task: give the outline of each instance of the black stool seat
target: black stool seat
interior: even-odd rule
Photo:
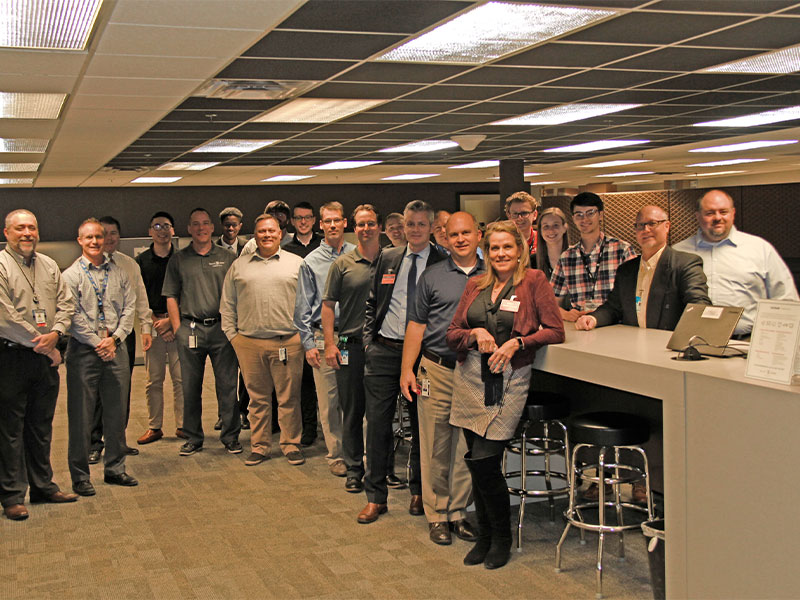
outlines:
[[[579,415],[573,418],[569,427],[569,435],[573,444],[588,444],[600,446],[626,446],[641,445],[649,440],[649,423],[643,418],[632,414],[616,412],[596,412]]]
[[[541,392],[531,391],[527,397],[525,409],[522,416],[522,420],[535,421],[548,421],[567,418],[570,413],[570,404],[568,396],[551,392]]]

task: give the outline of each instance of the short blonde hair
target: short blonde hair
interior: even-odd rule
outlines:
[[[507,233],[513,236],[516,245],[520,253],[517,266],[512,277],[513,281],[513,285],[518,285],[524,277],[530,263],[529,249],[527,243],[522,237],[513,221],[506,220],[494,222],[489,224],[484,235],[482,243],[485,261],[487,266],[485,273],[478,278],[477,285],[481,290],[493,285],[497,282],[497,277],[491,264],[489,258],[489,249],[492,235],[496,233]]]
[[[538,210],[538,203],[535,197],[528,193],[523,191],[519,191],[509,196],[506,200],[504,206],[504,211],[508,214],[511,205],[518,202],[523,203],[527,203],[534,212]]]

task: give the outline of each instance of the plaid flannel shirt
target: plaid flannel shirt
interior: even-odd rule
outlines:
[[[551,276],[551,281],[555,295],[559,298],[569,295],[570,304],[574,308],[583,309],[586,301],[594,301],[598,306],[604,302],[613,286],[617,268],[624,262],[636,256],[636,254],[628,243],[601,233],[597,243],[589,254],[584,253],[580,242],[569,247],[561,256]]]

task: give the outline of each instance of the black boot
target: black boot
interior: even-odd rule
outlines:
[[[470,566],[483,563],[490,548],[491,544],[491,526],[481,491],[480,484],[473,465],[475,461],[471,457],[471,453],[468,451],[464,458],[467,466],[471,474],[472,482],[473,497],[476,510],[476,514],[478,529],[478,537],[477,541],[473,547],[465,557],[463,561],[465,565]]]
[[[504,566],[510,558],[512,539],[510,520],[510,500],[507,484],[501,470],[502,454],[496,455],[472,461],[474,478],[478,481],[487,516],[491,529],[491,544],[483,565],[488,569],[494,569]]]

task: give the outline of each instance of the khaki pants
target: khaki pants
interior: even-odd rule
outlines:
[[[277,417],[280,428],[280,447],[284,454],[298,450],[302,431],[302,422],[300,404],[300,388],[304,355],[299,334],[280,336],[268,339],[252,338],[239,334],[231,342],[234,348],[250,399],[249,411],[251,426],[251,452],[269,456],[271,448],[272,426],[272,415],[271,396],[274,388],[278,404]],[[279,352],[282,347],[287,349],[286,365],[279,357]]]
[[[342,426],[343,418],[336,377],[336,370],[326,364],[324,352],[320,351],[321,366],[313,369],[313,373],[319,410],[319,414],[326,446],[328,451],[326,458],[329,463],[342,459]],[[315,329],[314,333],[315,341],[324,337],[321,331]]]
[[[147,376],[145,391],[148,409],[149,428],[155,430],[162,430],[163,422],[164,396],[164,385],[166,377],[166,370],[168,366],[172,384],[174,417],[176,429],[183,428],[183,408],[184,404],[180,364],[176,340],[167,343],[161,336],[154,335],[152,339],[152,346],[145,354],[145,365]]]
[[[426,379],[430,380],[430,397],[417,396],[419,425],[420,455],[423,506],[428,523],[462,520],[466,515],[466,508],[471,502],[471,478],[464,459],[467,449],[461,428],[451,426],[449,422],[453,388],[453,371],[422,356],[417,376],[421,380]]]

